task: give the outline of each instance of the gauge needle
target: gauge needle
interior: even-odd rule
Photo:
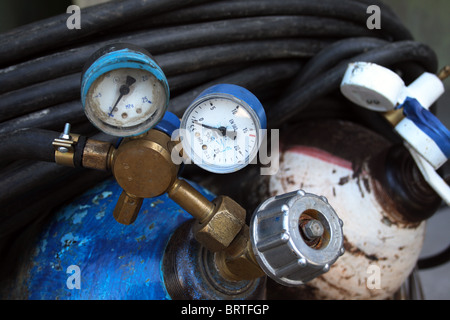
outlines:
[[[136,81],[136,79],[130,76],[127,76],[126,83],[127,84],[122,85],[119,90],[120,94],[116,102],[112,108],[108,115],[109,116],[111,117],[114,110],[117,105],[124,95],[125,95],[129,94],[130,90],[130,86],[134,84]]]
[[[220,132],[222,136],[228,136],[229,138],[236,139],[236,132],[234,131],[231,132],[226,130],[226,127],[222,126],[218,127],[219,128],[214,127],[204,124],[197,122],[199,121],[194,121],[194,123],[202,126],[203,127],[216,131]]]

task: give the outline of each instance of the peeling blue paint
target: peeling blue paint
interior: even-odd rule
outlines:
[[[36,243],[35,256],[30,257],[33,263],[28,271],[25,288],[20,292],[28,292],[27,299],[94,299],[99,300],[130,299],[152,299],[161,300],[170,299],[165,288],[161,270],[161,263],[165,248],[173,232],[183,223],[192,217],[165,195],[155,198],[144,200],[141,211],[134,223],[129,226],[122,225],[115,221],[112,212],[122,190],[113,179],[104,182],[75,199],[67,206],[60,209]],[[67,278],[71,275],[65,272],[70,265],[80,266],[81,289],[68,289],[66,285]],[[196,184],[198,190],[211,200],[214,196]]]
[[[105,215],[105,210],[101,210],[103,211],[99,211],[95,216],[97,220],[102,219]]]
[[[88,214],[88,210],[85,210],[79,213],[74,215],[73,218],[73,222],[74,224],[81,223],[83,218]]]

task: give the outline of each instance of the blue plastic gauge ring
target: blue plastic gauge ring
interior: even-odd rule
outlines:
[[[155,126],[163,117],[167,109],[170,96],[168,82],[163,72],[150,54],[142,48],[128,44],[116,44],[101,49],[92,55],[83,69],[81,84],[81,100],[86,115],[90,122],[100,130],[110,135],[123,137],[140,135]]]
[[[234,172],[243,168],[254,160],[264,137],[267,123],[265,111],[257,97],[245,88],[230,84],[219,84],[211,87],[202,92],[191,104],[187,109],[182,118],[180,132],[183,149],[193,163],[208,171],[222,174]]]

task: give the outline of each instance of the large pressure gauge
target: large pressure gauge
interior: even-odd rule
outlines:
[[[255,157],[261,144],[266,126],[266,116],[263,107],[257,98],[246,89],[239,86],[227,84],[221,84],[210,87],[200,94],[188,108],[181,119],[181,138],[183,149],[191,160],[200,167],[208,171],[216,173],[230,173],[241,169],[251,162]]]
[[[97,128],[108,134],[122,137],[139,135],[147,131],[160,121],[166,111],[169,99],[169,90],[167,80],[163,72],[148,52],[141,48],[131,45],[118,44],[104,48],[96,52],[87,63],[82,73],[81,94],[82,102],[86,116]]]

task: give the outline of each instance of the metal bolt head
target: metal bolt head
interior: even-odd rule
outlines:
[[[317,238],[323,235],[324,231],[324,228],[321,222],[317,220],[313,219],[314,220],[309,220],[303,227],[303,231],[308,238],[311,239]]]
[[[116,221],[120,223],[125,225],[129,225],[133,223],[136,219],[141,207],[142,203],[143,203],[143,199],[128,195],[124,190],[119,198],[114,210],[113,215]]]
[[[66,123],[64,129],[63,133],[60,136],[61,139],[67,140],[71,140],[73,138],[70,135],[70,131],[71,127],[70,123]]]
[[[66,153],[69,152],[69,149],[65,147],[58,147],[58,151],[62,153]]]

